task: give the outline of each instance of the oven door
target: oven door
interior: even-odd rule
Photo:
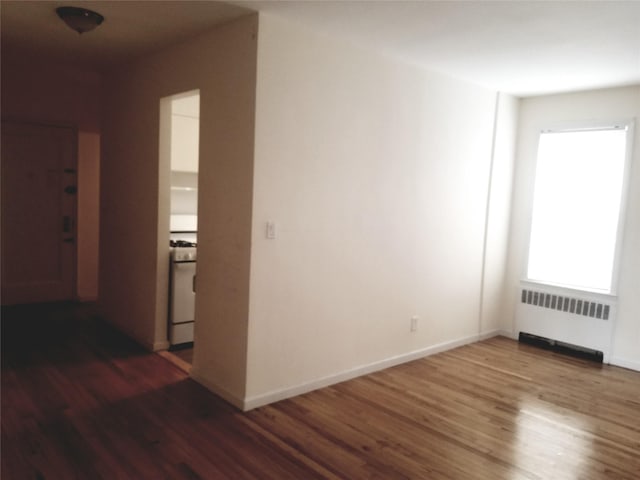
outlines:
[[[193,342],[193,336],[195,313],[195,297],[194,286],[196,270],[196,261],[174,261],[171,265],[172,269],[171,278],[171,305],[169,331],[169,338],[171,345]]]

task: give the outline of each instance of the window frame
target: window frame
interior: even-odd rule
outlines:
[[[530,284],[547,285],[580,292],[586,292],[613,297],[617,296],[623,246],[623,240],[627,219],[628,199],[631,167],[633,160],[633,148],[635,129],[635,118],[626,118],[613,121],[596,121],[566,122],[551,125],[547,128],[541,128],[538,132],[534,157],[534,172],[531,184],[530,203],[526,243],[526,249],[522,277],[522,281]],[[613,265],[609,291],[605,290],[531,279],[528,275],[532,228],[538,165],[538,158],[541,135],[545,133],[564,133],[594,130],[605,130],[625,127],[626,135],[625,156],[624,160],[619,213],[616,232],[616,239],[614,251]]]

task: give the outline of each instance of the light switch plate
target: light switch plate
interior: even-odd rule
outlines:
[[[276,226],[274,222],[270,221],[268,221],[266,225],[266,238],[269,239],[275,239],[276,237]]]

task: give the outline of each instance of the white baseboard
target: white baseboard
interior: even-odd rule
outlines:
[[[515,340],[518,340],[518,332],[508,330],[500,329],[496,331],[496,336],[501,336]]]
[[[610,358],[609,364],[633,370],[640,372],[640,362],[619,357],[614,356]]]
[[[242,409],[246,411],[325,387],[371,373],[431,355],[498,335],[499,330],[482,333],[451,341],[445,342],[361,366],[339,373],[301,384],[249,397],[244,400]],[[202,384],[209,388],[206,384]]]
[[[128,331],[115,324],[110,324],[118,329],[124,334],[128,336],[142,346],[147,351],[155,352],[160,350],[164,350],[168,349],[170,345],[168,341],[161,341],[151,342],[145,339],[133,332]]]
[[[493,329],[479,334],[478,339],[479,341],[483,340],[497,336],[500,336],[511,337],[511,333],[501,329]]]
[[[201,375],[198,369],[192,367],[191,369],[190,376],[192,379],[206,388],[229,403],[239,409],[245,411],[249,410],[246,405],[246,401],[233,394],[227,390],[215,384],[205,377]]]
[[[154,342],[151,346],[153,351],[167,350],[170,346],[170,342],[165,340],[166,341],[158,341]]]
[[[135,332],[124,328],[122,326],[110,321],[107,317],[101,316],[104,321],[124,335],[132,339],[146,350],[154,352],[161,350],[166,350],[169,348],[170,344],[168,340],[161,341],[151,342],[143,338]]]

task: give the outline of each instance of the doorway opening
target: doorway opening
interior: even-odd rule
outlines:
[[[197,249],[198,197],[199,141],[200,115],[200,90],[193,90],[168,97],[161,100],[161,151],[170,158],[162,164],[170,165],[169,180],[169,260],[167,334],[169,349],[165,357],[180,367],[188,371],[192,363],[195,343],[195,296]]]

